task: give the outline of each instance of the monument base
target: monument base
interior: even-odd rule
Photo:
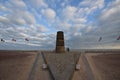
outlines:
[[[64,53],[65,52],[65,48],[62,46],[56,46],[56,53]]]

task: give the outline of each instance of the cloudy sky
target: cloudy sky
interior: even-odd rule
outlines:
[[[49,49],[53,49],[55,48],[56,36],[56,32],[61,30],[64,31],[65,41],[65,43],[66,47],[70,47],[72,49],[78,49],[95,48],[99,49],[100,48],[120,48],[120,40],[116,40],[120,35],[120,0],[0,0],[0,38],[4,38],[5,42],[0,42],[0,49],[7,49],[12,47],[12,49],[17,48],[17,49],[26,48]],[[13,38],[17,40],[16,42],[11,41],[12,37]],[[24,39],[26,38],[30,39],[27,43]],[[102,41],[98,41],[100,37],[102,37]]]

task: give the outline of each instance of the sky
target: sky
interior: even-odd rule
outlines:
[[[106,49],[120,49],[120,40],[116,40],[120,35],[120,0],[0,0],[0,38],[4,39],[6,41],[4,42],[0,42],[0,49],[41,49],[39,50],[46,49],[51,49],[51,50],[55,49],[56,37],[57,30],[58,31],[62,31],[64,32],[65,40],[65,47],[69,47],[71,49],[101,49],[99,48]],[[11,41],[12,37],[13,38],[17,40],[16,42]],[[25,37],[29,39],[29,41],[24,41]],[[103,40],[99,41],[99,39],[101,36]]]

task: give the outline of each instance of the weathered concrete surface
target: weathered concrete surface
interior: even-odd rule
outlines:
[[[89,77],[88,71],[87,71],[86,67],[87,67],[83,59],[83,56],[82,53],[77,64],[80,64],[80,70],[75,71],[73,76],[72,80],[90,80]]]
[[[37,51],[37,56],[35,61],[34,62],[31,72],[29,76],[29,79],[27,80],[52,80],[51,76],[48,70],[44,70],[42,67],[42,64],[45,64],[43,57],[40,51],[38,53]]]
[[[44,56],[48,65],[50,73],[51,73],[54,80],[71,80],[72,78],[73,72],[74,74],[75,66],[76,64],[79,59],[80,54],[58,54],[52,53],[54,54],[44,54]]]

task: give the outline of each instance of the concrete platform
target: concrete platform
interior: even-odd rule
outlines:
[[[80,54],[67,54],[69,53],[65,54],[58,54],[54,53],[48,54],[44,53],[46,54],[43,53],[45,59],[47,64],[48,64],[48,67],[52,77],[53,77],[54,80],[71,80],[75,69],[75,66],[77,62],[79,59]]]

